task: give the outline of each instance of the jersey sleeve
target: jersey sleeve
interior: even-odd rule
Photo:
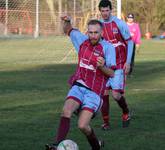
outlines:
[[[78,30],[77,29],[73,29],[70,33],[69,35],[73,45],[78,53],[79,51],[80,45],[88,38],[87,35],[86,35],[82,33]]]
[[[120,21],[116,21],[117,24],[121,34],[124,40],[126,41],[131,39],[131,36],[128,25],[123,21],[121,19]]]
[[[107,67],[109,67],[114,70],[116,67],[116,53],[115,49],[113,45],[107,42],[105,43],[107,43],[104,48],[105,56],[105,62]]]
[[[124,21],[120,20],[121,21],[117,21],[119,22],[117,23],[121,34],[123,38],[127,43],[127,56],[126,63],[129,64],[131,63],[131,61],[133,50],[133,41],[132,41],[130,32],[128,26]]]

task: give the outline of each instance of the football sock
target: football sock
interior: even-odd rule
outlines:
[[[99,142],[92,128],[90,135],[89,133],[89,135],[86,135],[88,141],[92,148],[92,150],[100,150],[100,147]]]
[[[125,114],[129,113],[129,111],[125,98],[123,96],[120,98],[121,99],[117,101],[118,105],[122,108],[123,114]]]
[[[59,143],[66,138],[68,131],[69,133],[70,123],[70,118],[65,117],[61,117],[60,123],[59,126],[57,133],[56,140],[55,138],[55,143],[59,144],[57,143]]]
[[[103,104],[101,110],[103,120],[105,124],[109,124],[109,95],[105,95],[104,97],[103,95]]]

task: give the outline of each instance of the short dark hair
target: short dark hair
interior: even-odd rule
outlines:
[[[109,7],[111,11],[112,9],[112,5],[111,1],[107,0],[101,0],[98,7],[99,7],[99,11],[101,8],[102,7]]]
[[[90,25],[96,25],[96,24],[100,25],[101,29],[103,26],[103,25],[99,20],[95,19],[91,19],[88,23],[88,27]]]

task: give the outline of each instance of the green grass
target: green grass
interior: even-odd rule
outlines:
[[[69,88],[67,84],[68,77],[75,71],[76,54],[71,50],[72,48],[70,41],[66,38],[60,37],[50,37],[52,38],[28,39],[10,39],[0,40],[0,125],[0,150],[40,150],[44,149],[44,144],[52,141],[57,130],[61,110],[65,97]],[[92,125],[96,131],[96,134],[106,141],[105,150],[165,150],[165,145],[164,141],[165,137],[165,99],[165,41],[161,41],[143,40],[143,44],[138,55],[136,55],[136,64],[133,77],[128,79],[127,83],[126,96],[130,107],[133,111],[133,117],[130,128],[125,129],[121,128],[121,111],[115,102],[111,100],[111,126],[112,128],[110,132],[104,132],[99,128],[102,122],[99,114],[92,122]],[[67,138],[75,140],[78,144],[81,150],[89,150],[89,146],[84,137],[77,128],[77,118],[73,115],[70,132]]]

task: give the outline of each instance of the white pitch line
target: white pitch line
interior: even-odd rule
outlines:
[[[73,47],[71,50],[70,48],[70,50],[65,56],[59,63],[61,63],[66,60],[66,59],[70,54],[73,50],[74,51]]]
[[[138,91],[165,91],[165,89],[153,88],[155,89],[131,89],[129,90]]]

